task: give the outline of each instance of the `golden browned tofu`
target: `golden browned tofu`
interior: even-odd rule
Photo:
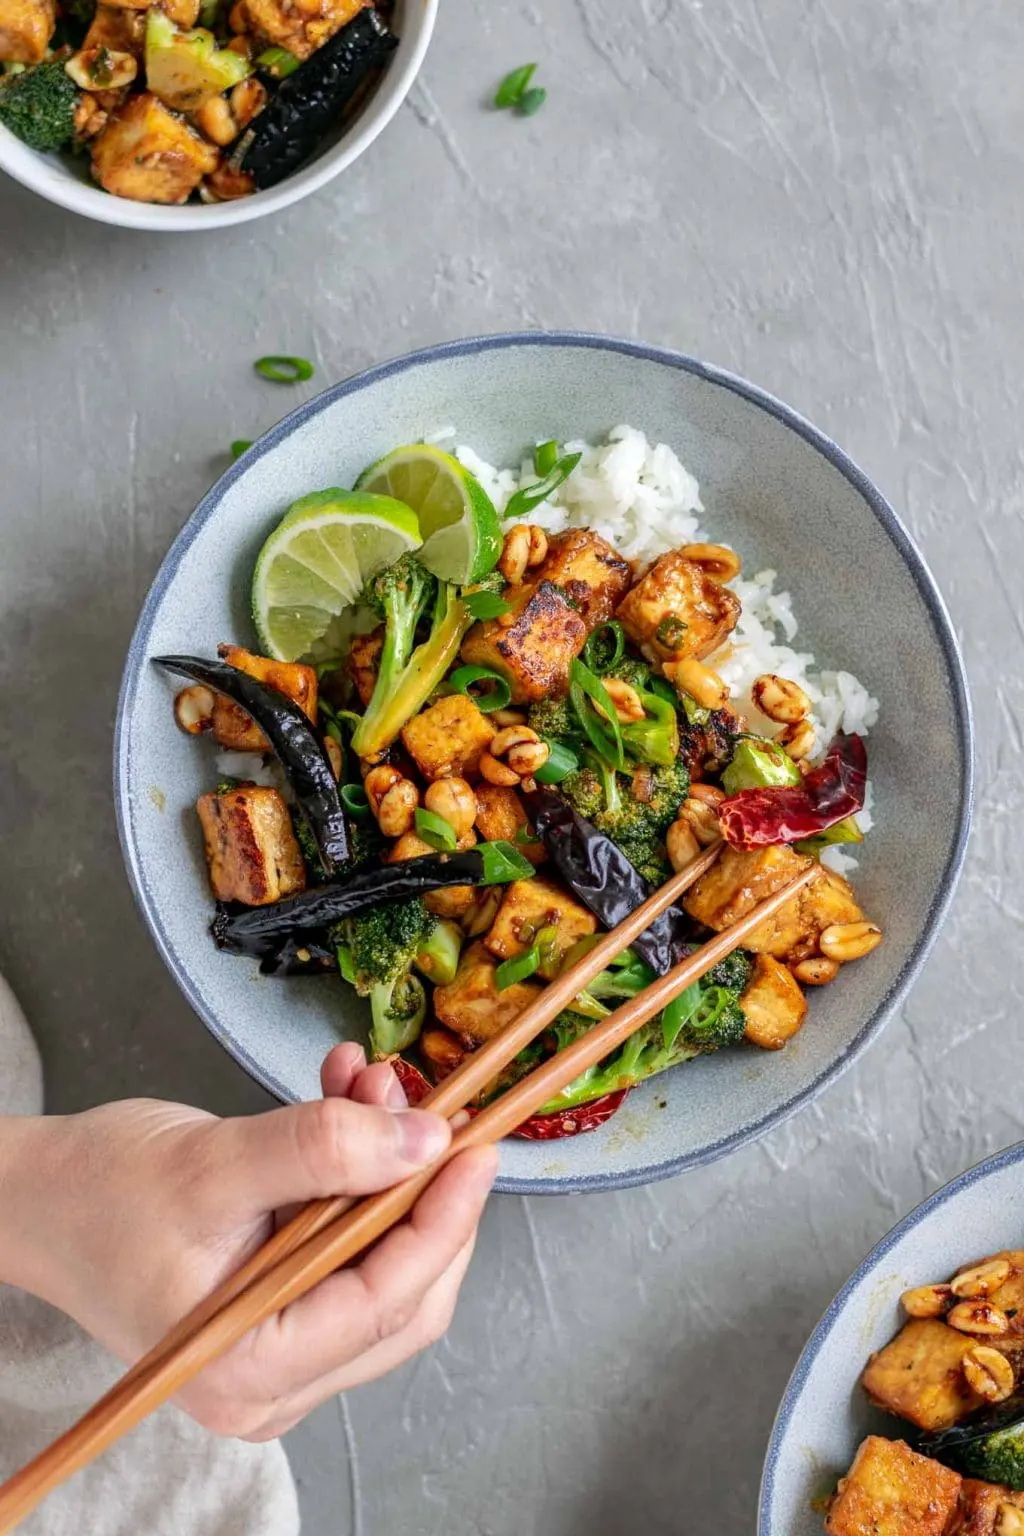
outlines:
[[[841,1480],[825,1522],[829,1536],[946,1536],[947,1528],[957,1508],[962,1480],[959,1474],[910,1449],[905,1443],[871,1436],[862,1443],[847,1476]]]
[[[962,1372],[963,1355],[979,1341],[936,1319],[911,1319],[888,1345],[871,1358],[863,1374],[862,1383],[867,1394],[876,1405],[929,1431],[947,1428],[981,1405],[982,1399],[970,1389]]]
[[[53,0],[0,0],[0,60],[35,65],[43,60],[56,24],[56,8]]]
[[[440,700],[411,719],[401,732],[403,744],[423,776],[430,781],[451,776],[474,779],[478,776],[480,758],[493,739],[496,729],[473,701],[462,694],[452,694]]]
[[[463,951],[455,978],[450,984],[435,989],[433,1000],[436,1017],[470,1047],[481,1044],[499,1033],[531,1003],[541,990],[539,985],[530,981],[517,982],[499,992],[495,982],[497,963],[482,942],[475,942]]]
[[[957,1516],[946,1536],[1001,1536],[1003,1507],[1024,1511],[1024,1493],[1013,1491],[1006,1487],[964,1478],[962,1485]]]
[[[687,657],[703,658],[719,647],[738,622],[741,605],[733,593],[709,577],[700,566],[675,550],[661,556],[619,605],[616,615],[629,636],[651,661],[680,660]]]
[[[573,529],[550,539],[546,558],[531,575],[534,584],[545,580],[550,581],[566,594],[583,619],[589,633],[610,618],[629,588],[631,577],[630,565],[615,549],[596,533],[586,529]]]
[[[356,692],[364,708],[368,706],[372,698],[379,672],[380,658],[384,641],[384,626],[379,626],[368,633],[356,636],[352,642],[347,662],[348,672]]]
[[[145,11],[133,10],[102,4],[98,4],[83,45],[83,51],[95,47],[105,47],[113,51],[129,53],[139,60],[143,58],[146,22]]]
[[[300,59],[305,59],[368,4],[370,0],[305,0],[302,5],[291,5],[288,0],[242,0],[240,18],[246,23],[240,30],[252,33],[266,42],[283,47]]]
[[[114,114],[92,145],[92,173],[104,190],[126,199],[168,205],[184,204],[204,176],[214,172],[220,160],[217,150],[200,137],[185,121],[148,92],[133,97]]]
[[[577,940],[595,933],[597,921],[592,914],[557,884],[541,877],[513,882],[506,887],[497,917],[485,940],[487,948],[500,959],[508,959],[529,949],[542,929],[552,927],[556,930],[550,956],[540,969],[540,974],[550,977],[557,973],[562,958]]]
[[[476,825],[482,839],[486,841],[506,841],[514,843],[519,851],[537,867],[547,857],[541,841],[522,842],[518,840],[523,828],[528,826],[529,818],[517,789],[482,782],[476,789],[477,808]]]
[[[463,662],[493,668],[509,682],[513,704],[529,703],[551,695],[562,696],[567,690],[570,664],[581,651],[589,632],[583,619],[550,581],[510,589],[511,611],[500,618],[473,625],[463,643],[461,654]]]
[[[807,1011],[807,1001],[799,985],[789,970],[768,954],[759,954],[756,959],[752,976],[741,997],[741,1007],[746,1019],[745,1038],[765,1049],[780,1050],[802,1027]]]
[[[218,655],[230,665],[285,695],[300,707],[314,725],[317,718],[318,681],[315,668],[301,664],[280,662],[249,652],[241,647],[223,644],[218,646]],[[212,716],[212,733],[217,743],[226,750],[256,752],[270,751],[270,744],[262,731],[244,710],[225,695],[216,693]]]
[[[251,786],[201,796],[196,804],[203,832],[211,886],[218,901],[236,901],[252,906],[268,905],[305,888],[305,869],[286,803],[275,788]]]
[[[683,900],[684,908],[698,921],[718,932],[747,914],[760,901],[782,887],[805,867],[808,860],[786,845],[748,850],[726,847],[718,861]],[[815,873],[813,879],[771,917],[756,927],[744,943],[753,953],[764,953],[779,959],[796,960],[815,953],[821,932],[832,924],[861,921],[863,914],[846,879],[822,866]]]

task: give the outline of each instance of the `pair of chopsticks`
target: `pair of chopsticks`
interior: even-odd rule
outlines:
[[[456,1132],[447,1151],[433,1165],[393,1188],[358,1201],[344,1196],[313,1201],[273,1236],[246,1264],[196,1307],[69,1430],[0,1487],[0,1536],[13,1530],[54,1488],[92,1461],[263,1320],[288,1306],[340,1267],[349,1263],[404,1217],[444,1164],[466,1148],[499,1142],[589,1068],[600,1062],[677,996],[740,945],[753,929],[789,901],[811,876],[816,866],[812,862],[800,875],[589,1030],[581,1038],[540,1065]],[[712,866],[723,846],[718,842],[672,878],[543,991],[503,1032],[472,1053],[420,1105],[449,1118],[470,1103],[606,966]]]

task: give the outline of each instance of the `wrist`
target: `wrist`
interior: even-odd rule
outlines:
[[[47,1252],[53,1245],[52,1223],[54,1186],[52,1171],[54,1160],[54,1129],[62,1121],[40,1117],[0,1117],[0,1281],[39,1295],[46,1295]]]

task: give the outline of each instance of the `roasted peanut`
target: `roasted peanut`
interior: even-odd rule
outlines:
[[[805,718],[786,726],[776,734],[775,741],[800,767],[804,772],[804,762],[814,750],[816,739],[815,729],[810,719]]]
[[[1014,1373],[1012,1365],[1005,1355],[990,1346],[978,1345],[968,1350],[963,1357],[962,1365],[965,1379],[973,1391],[990,1403],[1001,1402],[1012,1394],[1014,1387]]]
[[[498,562],[498,569],[510,585],[519,585],[523,580],[529,562],[531,535],[529,526],[524,524],[515,524],[505,536],[502,552]]]
[[[548,540],[545,531],[538,525],[528,525],[530,536],[528,559],[527,563],[530,568],[540,565],[547,556],[548,548]]]
[[[235,33],[245,33],[248,29],[248,20],[244,0],[237,0],[237,3],[233,6],[228,15],[228,24],[231,31]]]
[[[240,129],[226,97],[217,95],[204,102],[194,113],[195,122],[207,138],[220,147],[225,147],[236,138]]]
[[[237,169],[228,163],[222,163],[200,186],[200,195],[203,201],[221,202],[235,200],[251,194],[255,189],[255,182],[251,173]]]
[[[932,1284],[909,1289],[902,1294],[900,1300],[904,1310],[911,1317],[920,1319],[942,1317],[948,1312],[953,1301],[951,1289],[948,1284]]]
[[[476,796],[467,781],[460,777],[450,777],[433,781],[425,790],[424,803],[427,809],[444,819],[452,828],[457,838],[462,836],[473,828],[477,812]]]
[[[512,708],[494,710],[490,716],[491,721],[499,728],[517,725],[522,725],[526,723],[526,717],[523,712]]]
[[[867,921],[831,925],[822,932],[819,938],[819,947],[824,955],[843,964],[865,956],[876,948],[882,941],[882,931],[875,925]]]
[[[819,986],[828,984],[836,978],[840,968],[838,962],[825,956],[813,956],[802,960],[791,967],[793,976],[804,986]]]
[[[401,862],[422,856],[435,854],[437,850],[413,832],[407,832],[398,838],[392,847],[387,857],[387,862],[391,864]]]
[[[664,662],[663,670],[666,676],[675,687],[690,695],[701,708],[719,709],[728,701],[728,688],[720,676],[695,658],[690,657],[677,661]]]
[[[752,703],[768,718],[779,724],[794,724],[802,720],[811,712],[811,702],[807,694],[796,683],[777,674],[767,673],[761,675],[755,680],[751,692]]]
[[[951,1292],[959,1299],[975,1299],[987,1297],[1003,1285],[1011,1273],[1011,1263],[1003,1258],[998,1258],[962,1271],[955,1276],[951,1283]]]
[[[719,819],[714,808],[705,802],[692,797],[683,804],[678,814],[678,820],[684,821],[688,824],[701,847],[707,847],[718,840],[721,835]]]
[[[726,797],[724,790],[714,785],[702,783],[694,783],[690,785],[689,797],[698,800],[716,809]]]
[[[460,916],[461,925],[467,936],[471,938],[487,933],[492,926],[502,899],[503,887],[486,887],[477,892],[472,906]]]
[[[251,77],[236,85],[231,92],[229,100],[232,114],[239,130],[244,129],[262,109],[267,100],[267,90],[257,78]]]
[[[246,36],[237,34],[226,45],[227,49],[247,59],[253,56],[254,50],[251,39]]]
[[[385,794],[403,778],[402,774],[390,764],[380,764],[371,768],[364,776],[364,786],[372,813],[378,815],[380,806]]]
[[[678,873],[687,868],[700,853],[700,846],[689,822],[685,820],[676,820],[669,829],[666,838],[666,847],[673,870]]]
[[[489,751],[484,753],[480,761],[480,770],[483,777],[492,783],[508,787],[516,786],[524,778],[532,776],[547,760],[550,754],[550,747],[529,726],[517,725],[503,728],[493,738]]]
[[[520,777],[511,767],[493,757],[491,753],[485,751],[480,758],[479,767],[481,775],[486,781],[500,787],[514,787],[520,783]]]
[[[1009,1320],[1004,1312],[985,1299],[958,1302],[949,1312],[946,1319],[950,1326],[966,1334],[982,1336],[995,1336],[1005,1334],[1009,1328]]]
[[[333,737],[325,737],[324,742],[325,752],[336,780],[340,780],[343,766],[343,749]]]
[[[121,89],[129,85],[135,80],[138,70],[137,61],[131,53],[112,50],[102,44],[75,53],[65,64],[65,72],[81,89],[89,91],[109,91]]]
[[[175,718],[180,728],[190,734],[200,734],[210,728],[215,704],[215,696],[212,690],[202,685],[192,685],[178,692],[174,702],[174,710]]]
[[[739,556],[731,549],[725,546],[707,543],[695,543],[680,547],[679,553],[685,558],[700,566],[711,579],[721,584],[731,581],[740,574],[741,564]]]
[[[1014,1506],[1002,1502],[998,1507],[993,1528],[993,1536],[1024,1536],[1024,1512]]]
[[[109,113],[101,108],[95,97],[86,92],[79,97],[74,110],[74,131],[76,140],[83,142],[94,137],[101,131],[108,121]]]
[[[397,838],[411,831],[415,822],[415,813],[419,803],[419,791],[411,780],[402,778],[383,794],[377,812],[378,826],[385,837]]]
[[[636,722],[645,719],[645,710],[637,690],[627,683],[616,678],[604,678],[604,685],[619,720],[624,723]]]

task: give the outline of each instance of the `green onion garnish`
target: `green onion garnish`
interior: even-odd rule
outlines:
[[[345,784],[340,787],[339,793],[343,805],[350,815],[357,818],[361,818],[369,814],[370,807],[365,788],[360,784]]]
[[[501,82],[494,99],[494,106],[498,109],[507,109],[520,103],[537,66],[535,62],[517,68],[509,73]]]
[[[518,880],[532,878],[536,872],[532,864],[509,841],[497,840],[477,845],[477,851],[481,854],[483,863],[483,879],[481,883],[485,885],[503,884]]]
[[[272,46],[263,51],[255,60],[257,67],[271,73],[277,78],[283,79],[296,71],[299,67],[301,61],[293,54],[279,46]]]
[[[556,440],[551,440],[536,446],[534,453],[534,469],[538,476],[547,476],[554,468],[558,459],[558,444]]]
[[[313,364],[307,360],[299,357],[274,355],[260,358],[254,364],[255,370],[263,377],[275,382],[290,383],[305,381],[313,377],[314,371]]]
[[[578,452],[561,457],[546,476],[539,481],[514,493],[507,504],[503,516],[507,520],[522,518],[550,496],[569,476],[580,461],[582,455]]]
[[[232,460],[236,460],[252,446],[252,440],[238,439],[232,442],[230,446],[230,452]]]
[[[352,953],[350,948],[345,945],[339,945],[336,950],[337,962],[341,976],[347,982],[354,985],[356,981],[356,972]]]
[[[422,840],[439,852],[454,852],[457,846],[457,838],[453,826],[442,817],[428,809],[418,808],[415,813],[415,824],[416,832]]]
[[[507,680],[494,670],[479,665],[466,665],[453,672],[448,681],[455,690],[473,700],[483,714],[508,707],[511,697],[511,688]],[[473,684],[484,683],[489,685],[484,692],[473,691]]]
[[[604,676],[622,659],[625,649],[625,635],[622,625],[613,620],[600,625],[588,638],[581,653],[585,662],[597,676]]]
[[[695,982],[665,1007],[661,1017],[663,1045],[665,1050],[671,1050],[681,1030],[698,1009],[701,1001],[701,988],[699,982]]]
[[[625,771],[625,756],[621,728],[615,708],[601,680],[578,658],[571,663],[569,698],[582,727],[598,754],[616,769]],[[592,708],[588,700],[597,708]]]
[[[523,92],[516,104],[520,114],[528,117],[533,115],[541,109],[547,98],[547,91],[542,87],[535,87]]]
[[[666,679],[659,677],[652,677],[648,686],[648,691],[678,709],[680,702],[678,695]]]
[[[484,621],[496,618],[510,610],[511,604],[498,594],[487,590],[480,590],[461,593],[461,600],[474,620]]]
[[[548,759],[533,775],[537,782],[545,784],[557,784],[579,769],[579,761],[575,753],[559,741],[542,737],[550,748]]]
[[[536,943],[523,953],[501,963],[495,973],[495,987],[499,992],[533,975],[538,969],[541,963],[540,946]]]
[[[659,644],[670,650],[676,650],[683,641],[688,625],[678,615],[670,614],[663,619],[656,628],[655,637]]]

